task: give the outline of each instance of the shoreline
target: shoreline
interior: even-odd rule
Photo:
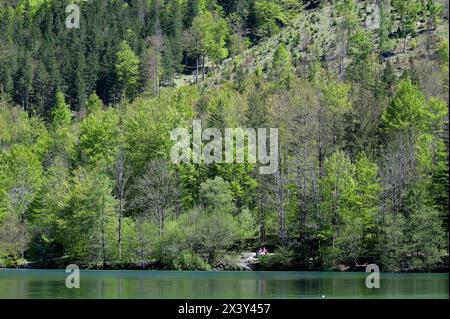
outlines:
[[[268,270],[262,269],[245,270],[233,269],[190,270],[181,270],[162,268],[153,268],[127,267],[129,268],[121,267],[80,267],[80,271],[149,271],[172,272],[199,272],[203,273],[214,272],[265,272],[269,273],[272,272],[298,272],[313,273],[317,272],[322,273],[365,273],[365,269],[361,268],[359,270],[354,268],[347,270],[340,270],[336,269],[332,270],[314,269],[272,269]],[[427,270],[412,269],[388,272],[380,271],[380,273],[405,274],[409,273],[420,274],[420,273],[427,274],[437,273],[435,274],[449,273],[449,266]],[[65,270],[65,267],[40,267],[23,266],[19,267],[0,267],[0,271],[4,269],[7,270]]]

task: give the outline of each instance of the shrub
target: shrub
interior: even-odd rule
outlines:
[[[172,265],[173,269],[178,270],[211,270],[211,266],[199,256],[196,254],[189,251],[183,251],[182,253],[173,260]]]
[[[259,257],[260,263],[260,267],[265,270],[269,270],[273,269],[282,270],[292,269],[295,265],[294,251],[292,247],[288,246],[278,246],[274,254]]]
[[[216,213],[209,215],[204,215],[193,228],[194,234],[196,234],[196,238],[199,250],[200,251],[208,255],[208,260],[213,261],[217,252],[221,251],[230,247],[234,243],[236,236],[236,225],[231,214]]]
[[[168,222],[165,227],[163,234],[157,241],[155,255],[156,259],[166,266],[171,268],[175,259],[182,254],[182,252],[187,250],[190,248],[188,246],[189,242],[187,239],[188,230],[184,231],[182,226],[180,220],[174,220]]]
[[[241,213],[236,217],[236,222],[239,226],[237,230],[238,230],[238,235],[243,239],[252,238],[257,235],[258,230],[258,226],[250,210],[246,209],[243,209]]]
[[[229,183],[225,181],[220,177],[216,177],[213,179],[207,180],[200,185],[200,190],[199,194],[201,202],[204,208],[209,211],[219,211],[227,213],[231,212],[233,208],[233,199]]]

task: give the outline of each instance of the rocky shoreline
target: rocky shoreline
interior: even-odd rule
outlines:
[[[157,262],[139,263],[108,263],[105,265],[87,265],[71,261],[65,258],[59,258],[45,262],[31,262],[23,260],[14,267],[8,266],[0,261],[0,269],[65,269],[68,264],[77,264],[81,269],[98,270],[139,270],[162,271],[172,270]],[[326,270],[313,266],[285,269],[265,268],[261,263],[261,259],[257,257],[256,253],[252,252],[241,252],[228,260],[220,262],[213,267],[210,271],[303,271],[326,272]],[[431,269],[423,270],[408,268],[402,268],[398,273],[444,273],[449,271],[448,263],[443,263]],[[365,272],[369,263],[362,263],[364,264],[348,265],[341,264],[333,271],[342,272]],[[272,256],[274,253],[270,253],[266,256]]]

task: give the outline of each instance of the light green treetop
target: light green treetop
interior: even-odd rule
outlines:
[[[130,97],[134,97],[135,92],[139,85],[139,59],[125,40],[120,45],[118,52],[117,52],[115,68],[119,83],[120,83],[123,93]]]
[[[56,104],[52,114],[53,116],[53,125],[56,127],[61,127],[66,126],[70,124],[72,118],[72,114],[70,110],[70,106],[65,102],[65,98],[63,93],[61,92],[57,92],[56,97]]]

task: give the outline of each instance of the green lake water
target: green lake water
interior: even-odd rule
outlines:
[[[0,269],[0,299],[11,298],[118,298],[148,299],[165,298],[171,299],[222,298],[227,299],[254,298],[295,298],[299,299],[310,298],[437,298],[449,298],[448,274],[418,273],[380,273],[380,289],[367,289],[365,283],[367,273],[327,272],[198,272],[154,271],[80,271],[80,289],[68,289],[65,284],[67,273],[63,270]]]

